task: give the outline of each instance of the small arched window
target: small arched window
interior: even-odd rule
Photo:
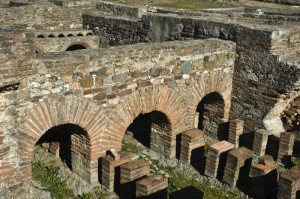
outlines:
[[[86,47],[80,44],[75,44],[70,46],[65,50],[68,51],[73,51],[77,50],[88,49]]]

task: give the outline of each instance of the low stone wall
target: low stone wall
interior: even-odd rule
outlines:
[[[273,3],[278,3],[292,5],[300,5],[300,2],[297,0],[257,0],[259,1]]]
[[[146,9],[146,8],[144,9],[140,7],[128,6],[126,6],[114,3],[106,2],[98,2],[96,6],[97,8],[98,9],[105,13],[110,14],[116,16],[126,17],[133,18],[140,18]]]

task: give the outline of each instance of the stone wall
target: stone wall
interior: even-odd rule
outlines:
[[[149,40],[148,30],[151,24],[143,23],[138,19],[129,19],[121,17],[108,16],[102,13],[93,11],[91,12],[83,14],[83,27],[85,27],[93,29],[95,34],[100,36],[101,43],[105,45],[120,45],[137,43],[142,42],[148,42]]]

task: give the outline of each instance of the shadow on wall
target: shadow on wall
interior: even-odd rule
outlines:
[[[75,145],[78,143],[72,143],[72,136],[76,135],[76,136],[84,141],[85,143],[88,139],[88,135],[86,131],[82,128],[76,125],[70,124],[64,124],[62,125],[56,126],[50,129],[44,134],[41,137],[36,144],[36,145],[40,145],[44,143],[49,143],[50,145],[49,151],[54,150],[50,148],[52,147],[50,146],[57,142],[57,148],[59,157],[60,157],[63,163],[64,161],[70,170],[74,169],[73,168],[72,163],[72,149],[75,150],[75,148],[86,147],[84,146],[79,146]],[[87,146],[88,146],[87,142],[86,145]]]
[[[133,137],[143,145],[148,148],[152,148],[152,150],[155,150],[155,146],[160,146],[160,145],[165,142],[163,141],[164,137],[163,136],[168,134],[171,130],[171,126],[169,121],[166,115],[163,113],[159,111],[154,111],[145,114],[141,114],[137,117],[134,120],[129,126],[126,131],[128,133],[132,133]]]
[[[227,136],[229,135],[225,132],[228,132],[228,123],[224,123],[222,120],[224,116],[224,101],[222,96],[217,92],[213,92],[208,94],[204,97],[202,99],[198,105],[196,110],[199,114],[198,125],[198,129],[203,130],[206,134],[219,140],[226,140]]]

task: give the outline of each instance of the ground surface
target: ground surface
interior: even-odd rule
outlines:
[[[199,0],[145,0],[141,0],[137,1],[133,0],[109,0],[109,1],[128,5],[137,6],[147,6],[145,5],[153,6],[170,8],[187,9],[194,9],[215,8],[237,7],[245,6],[256,7],[282,8],[288,8],[293,9],[300,10],[300,8],[296,6],[291,7],[291,6],[279,4],[269,3],[260,2],[258,1],[248,0],[232,1],[228,0],[221,2],[211,2]]]

